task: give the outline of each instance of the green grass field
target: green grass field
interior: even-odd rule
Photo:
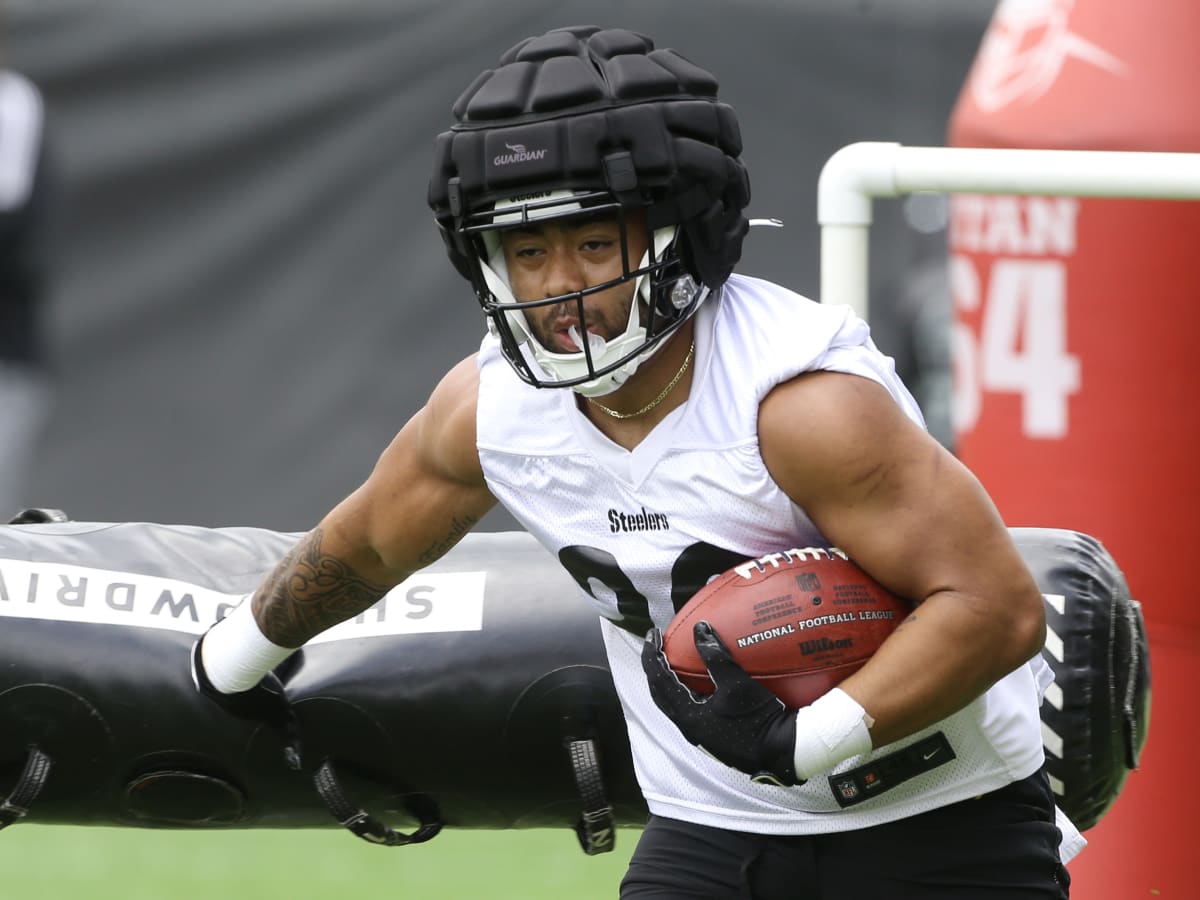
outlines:
[[[313,830],[181,831],[18,824],[0,832],[1,897],[31,900],[321,900],[351,895],[362,900],[413,898],[520,898],[528,900],[613,898],[638,835],[636,828],[619,830],[615,852],[594,857],[584,856],[570,829],[506,831],[457,830],[444,832],[427,844],[395,848],[374,847],[337,828]]]

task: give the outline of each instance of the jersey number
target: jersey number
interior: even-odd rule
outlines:
[[[563,547],[558,554],[560,562],[584,591],[597,600],[615,597],[617,615],[607,617],[616,624],[642,639],[652,626],[647,597],[638,590],[612,554],[605,550],[579,545]],[[694,594],[710,580],[747,559],[747,555],[725,549],[703,542],[698,542],[685,548],[672,566],[671,577],[671,601],[677,613]]]

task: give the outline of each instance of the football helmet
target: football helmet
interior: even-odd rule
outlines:
[[[453,105],[454,126],[438,137],[428,198],[454,267],[469,280],[507,360],[523,381],[538,387],[570,387],[587,396],[601,396],[617,389],[726,279],[739,259],[748,224],[743,212],[749,200],[749,180],[740,158],[741,138],[734,110],[718,100],[716,79],[671,49],[656,49],[649,38],[629,31],[585,26],[554,30],[519,43],[502,56],[497,68],[484,71]],[[621,225],[622,265],[619,277],[578,291],[547,298],[514,297],[499,240],[502,228],[607,212]],[[588,331],[584,298],[632,280],[634,301],[624,331],[608,340]],[[560,303],[575,304],[577,353],[555,352],[541,345],[527,325],[526,309]],[[644,218],[649,245],[640,259],[630,258],[626,221],[634,209]]]

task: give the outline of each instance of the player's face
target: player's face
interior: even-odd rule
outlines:
[[[529,301],[569,294],[621,277],[625,270],[622,255],[622,229],[617,214],[607,213],[594,216],[577,216],[503,230],[501,238],[511,288],[517,301]],[[523,311],[531,332],[546,350],[556,353],[577,353],[583,350],[569,333],[572,326],[579,326],[578,303],[571,300],[556,304],[529,308]],[[609,289],[589,295],[583,300],[587,330],[609,341],[626,330],[634,295],[635,281],[629,280]],[[627,260],[630,269],[637,268],[648,245],[644,218],[639,214],[626,215],[625,233],[628,244]]]

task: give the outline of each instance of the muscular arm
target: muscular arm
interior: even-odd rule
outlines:
[[[252,601],[254,618],[265,637],[282,647],[298,647],[320,632],[368,608],[409,574],[439,558],[458,542],[495,503],[484,481],[475,446],[475,418],[478,377],[473,356],[456,366],[436,388],[428,403],[410,419],[384,451],[367,481],[333,509],[281,561],[257,591]]]
[[[840,686],[875,719],[870,731],[875,747],[902,738],[962,708],[1039,650],[1046,632],[1041,596],[995,507],[973,474],[905,415],[881,386],[861,377],[823,371],[804,375],[777,387],[761,405],[759,431],[763,458],[776,481],[808,513],[821,532],[882,584],[920,604],[863,668]]]

